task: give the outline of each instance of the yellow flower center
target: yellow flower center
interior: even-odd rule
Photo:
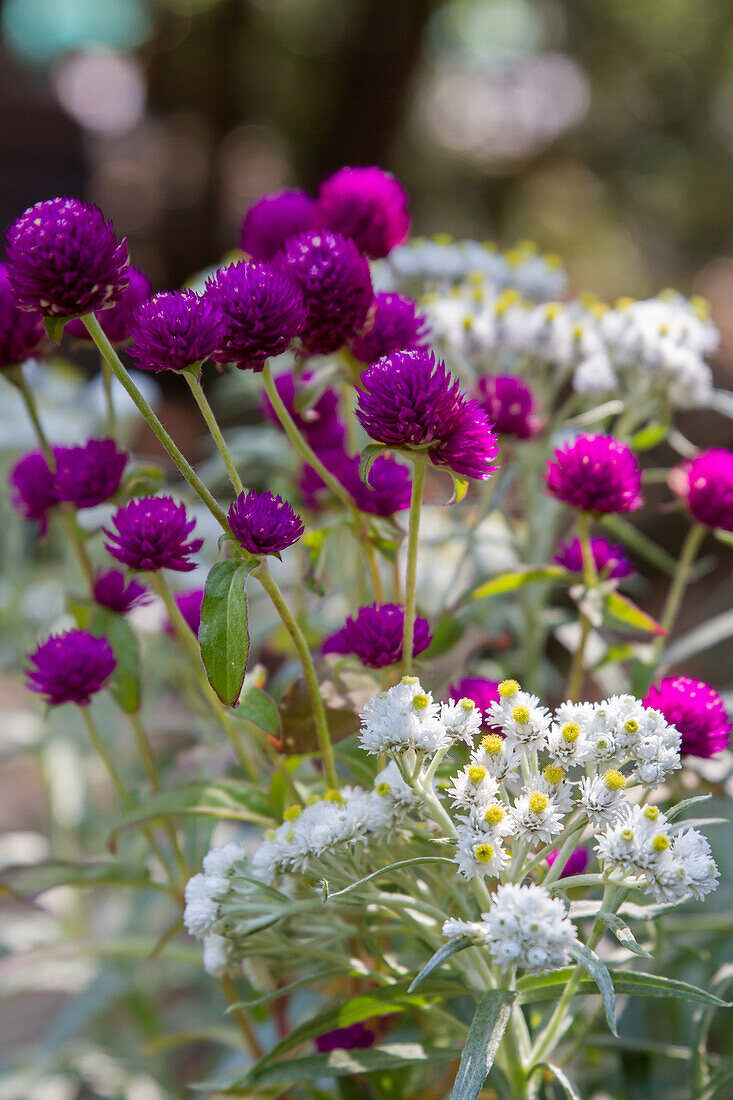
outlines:
[[[327,789],[323,796],[323,800],[339,804],[344,801],[340,792],[334,789]]]
[[[670,842],[667,836],[663,834],[658,834],[653,838],[652,845],[655,851],[660,852],[667,850],[670,846]]]
[[[487,773],[486,768],[480,765],[471,765],[468,769],[468,776],[470,780],[474,785],[478,785],[485,778]]]
[[[503,744],[503,738],[498,734],[490,734],[484,736],[481,741],[481,744],[486,753],[490,755],[497,755],[502,752]]]
[[[473,700],[465,697],[459,701],[459,706],[466,711],[469,712],[475,709],[475,704]]]
[[[473,849],[475,857],[478,862],[485,864],[490,862],[494,855],[494,849],[492,845],[486,842],[482,842],[475,845]]]
[[[626,784],[626,779],[623,774],[616,770],[607,770],[604,776],[605,785],[610,790],[621,790],[625,788]]]
[[[581,730],[579,724],[576,722],[569,722],[564,725],[561,732],[563,739],[569,742],[575,742],[580,736]]]
[[[634,834],[632,828],[626,828],[620,833],[621,837],[624,841],[629,842],[634,839]]]
[[[295,805],[290,807],[284,811],[283,817],[285,821],[294,821],[301,815],[302,811],[301,806]]]
[[[529,806],[533,813],[539,814],[547,810],[549,803],[549,797],[543,792],[535,791],[530,794],[528,801]]]
[[[412,676],[403,676],[400,683],[407,685],[414,685],[419,683],[418,677]]]
[[[377,785],[376,790],[377,794],[382,797],[385,797],[389,795],[391,789],[389,783],[382,781]]]
[[[556,765],[547,765],[543,771],[543,775],[547,782],[554,786],[560,783],[564,779],[565,773],[563,769]]]
[[[314,794],[310,794],[306,799],[306,805],[309,806],[313,805],[321,801],[320,795]]]
[[[515,680],[509,679],[501,682],[498,687],[498,692],[501,698],[509,698],[517,693],[520,689],[520,684]]]
[[[518,705],[513,708],[511,712],[511,716],[513,720],[520,724],[524,724],[528,722],[530,717],[530,712],[527,706],[523,705]]]
[[[414,707],[419,710],[425,709],[429,706],[430,700],[428,696],[424,694],[417,694],[412,701]]]
[[[645,807],[643,813],[646,819],[650,821],[656,821],[659,816],[659,811],[657,807],[649,805]]]
[[[631,734],[637,733],[639,729],[639,723],[635,719],[631,718],[625,722],[624,727],[626,731]]]
[[[497,805],[488,807],[485,813],[485,820],[490,824],[494,825],[498,824],[503,820],[505,815],[503,809]]]

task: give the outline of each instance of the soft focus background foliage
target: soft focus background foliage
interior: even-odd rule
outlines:
[[[156,287],[175,287],[235,246],[241,213],[260,193],[292,184],[311,188],[341,164],[377,163],[396,172],[411,194],[415,233],[495,238],[504,246],[526,236],[565,258],[574,290],[589,289],[604,297],[653,294],[666,285],[708,297],[723,338],[715,370],[730,389],[733,352],[733,5],[723,0],[222,0],[5,0],[0,9],[3,42],[0,93],[4,162],[0,180],[0,221],[7,226],[31,201],[71,193],[100,203]],[[179,943],[148,963],[161,902],[147,894],[124,906],[119,893],[74,892],[65,886],[44,896],[42,907],[7,901],[0,926],[0,1051],[5,1071],[0,1100],[174,1100],[186,1083],[207,1077],[230,1030],[215,986],[202,974],[198,947]],[[73,713],[57,712],[42,744],[40,716],[29,708],[17,672],[19,654],[63,606],[64,583],[52,545],[36,548],[3,508],[0,544],[6,568],[0,587],[0,696],[3,711],[0,856],[5,863],[43,858],[49,841],[70,857],[102,850],[108,826],[106,788],[82,751]],[[632,1008],[650,1053],[628,1055],[620,1079],[608,1082],[602,1047],[589,1052],[603,1096],[664,1098],[675,1078],[675,1061],[656,1059],[653,1042],[672,1039],[686,1023],[648,1004]],[[725,883],[695,921],[686,917],[683,951],[664,971],[695,982],[733,958],[733,945],[718,914],[731,909],[731,843],[721,828],[713,840]],[[102,403],[98,387],[61,362],[43,384],[42,401],[59,418],[70,441],[92,433]],[[688,600],[681,626],[702,623],[731,605],[730,559],[722,561]],[[190,739],[184,706],[168,695],[156,701],[161,752],[182,748]],[[731,694],[728,649],[724,642],[687,662],[684,670]],[[5,389],[0,414],[3,468],[30,440]],[[166,422],[195,455],[197,422],[178,400],[175,384],[166,395]],[[649,508],[643,522],[674,553],[686,521]],[[697,411],[694,438],[731,447],[730,421]],[[202,749],[191,745],[186,765],[196,775]],[[714,1047],[732,1054],[730,1037],[714,1033]],[[164,667],[165,657],[152,640],[146,657]],[[234,424],[240,412],[220,396]],[[30,566],[54,562],[30,579]],[[644,606],[658,611],[651,589]],[[89,379],[97,357],[88,355]]]

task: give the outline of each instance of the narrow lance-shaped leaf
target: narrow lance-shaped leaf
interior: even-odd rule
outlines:
[[[117,664],[109,683],[109,690],[118,706],[127,713],[134,713],[140,709],[140,690],[139,649],[137,639],[130,625],[123,616],[103,608],[96,608],[92,613],[89,628],[94,635],[107,639],[113,650]]]
[[[609,591],[603,597],[603,608],[604,618],[610,626],[619,626],[636,631],[664,636],[666,632],[655,619],[639,608],[633,601],[616,591]]]
[[[529,566],[501,574],[492,578],[473,589],[464,596],[461,602],[468,600],[478,600],[501,595],[521,589],[528,585],[548,581],[567,581],[574,579],[574,575],[562,566],[549,564],[541,566]]]
[[[614,913],[601,910],[598,914],[598,919],[602,921],[612,932],[618,941],[630,951],[639,956],[648,958],[652,957],[649,952],[640,946],[629,927],[623,919]]]
[[[586,970],[598,987],[601,994],[606,1017],[610,1030],[615,1037],[618,1033],[616,1023],[614,985],[607,967],[595,953],[583,944],[577,942],[571,946],[570,951],[573,956]]]
[[[208,575],[202,604],[199,637],[202,657],[208,680],[222,703],[233,707],[237,705],[245,676],[249,647],[246,598],[244,585],[247,574],[256,563],[233,559],[215,564]]]
[[[468,936],[459,936],[451,939],[437,950],[413,980],[408,989],[411,994],[421,983],[427,977],[446,960],[458,952],[471,946],[472,942]]]
[[[493,989],[488,991],[479,1003],[470,1028],[461,1058],[458,1074],[451,1095],[451,1100],[476,1100],[491,1069],[502,1038],[510,1017],[516,992],[512,990]]]

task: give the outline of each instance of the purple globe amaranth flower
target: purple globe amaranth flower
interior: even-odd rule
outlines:
[[[27,672],[27,683],[30,690],[44,696],[50,705],[58,705],[69,702],[82,706],[89,705],[92,696],[103,688],[116,667],[116,660],[111,647],[107,641],[82,630],[73,630],[62,634],[52,635],[29,656],[32,667]]]
[[[55,486],[59,501],[71,503],[80,509],[93,507],[109,499],[118,491],[128,459],[127,453],[118,450],[114,439],[91,440],[82,445],[73,447],[58,447],[55,452],[56,460]]]
[[[350,494],[359,510],[365,513],[387,517],[410,506],[412,480],[408,468],[387,455],[378,457],[373,463],[369,471],[367,485],[362,479],[359,473],[360,460],[358,456],[348,456],[343,446],[316,452],[322,462]],[[303,466],[299,482],[299,488],[307,506],[316,509],[320,506],[319,497],[327,488],[317,471],[310,466]]]
[[[59,197],[37,203],[26,210],[9,229],[7,236],[8,275],[20,308],[38,312],[46,316],[69,317],[104,310],[118,302],[129,282],[129,260],[126,243],[117,241],[111,226],[97,206],[73,198]]]
[[[289,504],[280,497],[270,492],[249,491],[240,493],[229,509],[229,522],[234,537],[251,554],[277,554],[294,543],[302,536],[304,529],[302,521]]]
[[[675,468],[670,474],[670,486],[698,522],[712,528],[733,532],[733,452],[723,449],[712,449],[699,454],[691,461]]]
[[[58,503],[54,474],[50,469],[45,454],[39,448],[21,457],[12,468],[8,478],[11,491],[11,501],[16,511],[25,519],[39,522],[41,536],[46,533],[48,525],[48,514],[51,508]]]
[[[560,874],[560,878],[564,878],[583,873],[587,867],[590,859],[589,853],[586,848],[577,847],[570,853]],[[554,850],[548,854],[547,859],[548,865],[552,866],[556,860],[559,854],[559,850]]]
[[[325,180],[320,186],[317,204],[317,214],[320,223],[328,228],[354,240],[361,251],[372,258],[383,258],[397,245],[403,242],[409,234],[410,224],[407,193],[399,182],[390,174],[377,167],[344,167]]]
[[[274,380],[276,390],[286,408],[302,435],[320,457],[322,452],[332,450],[342,450],[347,432],[338,415],[338,395],[334,390],[329,388],[323,391],[316,400],[301,412],[296,409],[297,385],[295,375],[288,371],[278,375]],[[267,394],[263,392],[262,409],[265,416],[280,429],[281,425]],[[306,384],[312,376],[306,373],[302,381]]]
[[[492,463],[498,452],[497,440],[485,411],[474,401],[461,392],[458,381],[453,381],[443,362],[436,360],[432,352],[421,347],[396,352],[373,363],[362,375],[356,415],[371,438],[388,446],[426,449],[433,464],[448,467],[459,475],[486,480],[495,469]]]
[[[149,602],[151,597],[147,588],[133,579],[127,580],[124,573],[119,570],[114,569],[99,572],[95,578],[92,590],[92,594],[96,603],[103,607],[120,614],[124,614],[136,607]]]
[[[450,697],[456,700],[463,698],[471,699],[479,710],[486,714],[493,702],[499,702],[500,698],[498,689],[499,683],[489,679],[473,677],[465,677],[449,686],[448,692]]]
[[[102,310],[98,319],[101,327],[112,344],[124,344],[128,338],[131,319],[135,310],[147,300],[152,290],[152,284],[146,275],[138,269],[131,266],[129,270],[129,283],[119,299],[111,308]],[[65,332],[77,339],[92,342],[92,338],[83,322],[77,318],[65,325]]]
[[[641,473],[636,457],[627,445],[611,437],[599,435],[582,435],[555,451],[554,460],[548,461],[545,474],[546,486],[549,493],[570,506],[584,512],[600,514],[627,512],[638,509],[642,505],[641,484]]]
[[[376,604],[362,607],[354,618],[348,618],[343,628],[325,640],[322,647],[322,653],[354,653],[367,667],[380,668],[398,663],[402,658],[404,619],[404,608],[399,604]],[[424,618],[416,617],[414,627],[413,656],[417,656],[429,646],[432,639],[428,622]]]
[[[607,579],[622,579],[634,574],[634,568],[621,547],[610,543],[603,537],[592,537],[590,541],[591,551],[597,573]],[[558,551],[553,560],[573,573],[583,574],[583,560],[582,545],[579,537],[569,542],[559,542]]]
[[[184,505],[167,496],[148,496],[135,499],[114,513],[111,519],[116,531],[103,529],[110,541],[104,544],[111,556],[133,570],[153,572],[165,568],[180,572],[188,572],[196,567],[189,557],[198,551],[204,543],[202,538],[186,541],[197,521],[188,517]]]
[[[274,258],[283,248],[288,238],[316,227],[316,201],[301,189],[273,193],[262,197],[248,209],[242,224],[239,243],[241,249],[254,259],[268,261]]]
[[[731,723],[722,698],[713,688],[701,681],[684,676],[665,677],[657,687],[652,686],[642,701],[645,706],[660,711],[666,720],[678,730],[682,737],[681,748],[682,754],[704,758],[708,758],[728,747]]]
[[[222,325],[221,315],[215,304],[206,296],[199,295],[190,290],[158,293],[136,309],[130,321],[129,334],[133,341],[128,351],[140,369],[151,371],[182,370],[211,356],[220,342]]]
[[[301,294],[295,283],[284,271],[269,263],[243,261],[221,269],[206,283],[207,295],[219,311],[222,318],[222,326],[218,345],[213,357],[220,362],[234,362],[238,367],[261,371],[266,360],[285,351],[302,330],[305,323],[306,313]]]
[[[370,271],[366,260],[353,242],[337,233],[314,230],[289,239],[277,261],[296,283],[302,295],[306,311],[305,326],[301,334],[303,347],[309,354],[326,354],[337,350],[362,329],[373,297]]]
[[[488,376],[479,379],[477,386],[477,399],[487,413],[498,435],[512,436],[522,440],[527,439],[536,434],[541,428],[541,421],[534,413],[534,399],[531,389],[521,380],[515,376]]]
[[[369,364],[395,351],[410,347],[421,346],[424,342],[427,324],[424,316],[418,313],[415,302],[407,296],[395,293],[378,293],[375,297],[363,333],[352,338],[349,344],[350,349],[357,360]]]
[[[176,594],[174,600],[184,620],[194,635],[198,637],[201,619],[201,612],[204,595],[204,588],[199,588]],[[171,636],[175,636],[175,630],[170,621],[166,620],[164,626],[165,632]]]
[[[22,362],[41,350],[47,338],[40,313],[19,309],[8,275],[6,264],[0,262],[0,369],[12,367]]]
[[[314,1042],[318,1053],[327,1053],[339,1049],[349,1050],[354,1049],[365,1049],[372,1046],[376,1039],[376,1034],[362,1023],[357,1023],[333,1030],[315,1037]]]

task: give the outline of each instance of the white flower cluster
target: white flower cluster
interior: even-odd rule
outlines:
[[[481,922],[469,922],[451,919],[443,924],[443,935],[448,938],[466,935],[476,943],[485,945],[492,956],[502,969],[507,970],[513,967],[537,974],[563,966],[568,962],[570,949],[577,940],[577,932],[560,900],[553,898],[543,886],[504,884],[491,896],[492,905],[489,911],[483,914]]]
[[[342,847],[364,842],[369,838],[389,836],[414,803],[414,794],[402,778],[396,765],[392,762],[377,775],[372,791],[351,787],[329,792],[322,798],[316,798],[303,808],[293,807],[285,813],[286,819],[280,827],[268,834],[252,858],[252,875],[271,884],[278,873],[304,872],[312,858],[325,858]]]
[[[527,299],[542,301],[556,298],[563,293],[566,283],[566,274],[558,257],[540,253],[532,242],[522,240],[514,248],[501,252],[493,242],[482,243],[471,239],[455,241],[444,235],[429,239],[414,238],[409,243],[393,249],[387,261],[374,265],[375,288],[382,290],[412,290],[416,283],[422,288],[445,289],[473,274],[481,276],[493,287],[499,290],[513,286]]]
[[[649,890],[658,902],[677,902],[690,895],[700,900],[716,888],[719,873],[706,838],[694,828],[687,828],[674,834],[665,816],[654,806],[641,806],[627,807],[620,821],[609,826],[599,838],[596,850],[603,865],[645,878]]]
[[[203,941],[203,958],[205,971],[215,977],[223,976],[229,968],[229,941],[214,931],[220,916],[220,903],[229,892],[231,880],[236,868],[244,862],[244,850],[240,844],[231,843],[222,847],[210,850],[203,862],[203,872],[192,877],[186,885],[185,896],[184,925],[192,936]]]
[[[528,360],[572,373],[574,390],[584,395],[601,396],[616,393],[642,395],[655,390],[665,395],[675,407],[706,406],[712,393],[712,373],[705,360],[718,346],[720,333],[707,314],[705,302],[670,292],[645,300],[622,299],[611,310],[590,297],[563,302],[545,301],[540,304],[522,299],[516,290],[497,291],[497,284],[482,277],[470,277],[447,294],[427,296],[424,305],[433,341],[447,356],[471,364],[475,370],[521,372]]]
[[[394,750],[403,751],[409,748],[421,753],[432,753],[449,747],[458,738],[471,744],[481,725],[481,715],[471,700],[451,701],[442,705],[434,702],[431,694],[424,691],[416,677],[404,677],[399,684],[369,701],[362,712],[361,745],[365,752],[376,755]]]

